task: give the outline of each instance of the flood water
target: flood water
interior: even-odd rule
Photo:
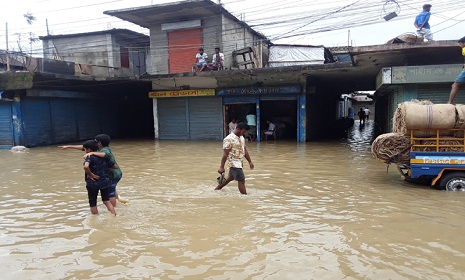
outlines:
[[[25,153],[15,153],[0,149],[0,273],[2,279],[465,279],[465,226],[464,219],[465,193],[440,191],[403,182],[392,165],[386,173],[386,165],[371,157],[370,144],[374,123],[370,122],[360,130],[357,121],[347,140],[302,143],[275,141],[248,144],[249,152],[255,165],[255,171],[245,168],[248,196],[240,195],[235,181],[220,191],[214,191],[222,151],[220,142],[148,141],[112,141],[111,146],[123,171],[123,177],[117,189],[130,203],[116,205],[117,217],[111,216],[98,198],[99,215],[90,215],[82,167],[83,152],[75,150],[61,150],[54,146],[34,148]]]

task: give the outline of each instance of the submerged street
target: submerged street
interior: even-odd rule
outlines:
[[[236,182],[232,182],[221,191],[214,191],[222,151],[221,141],[202,142],[139,140],[115,140],[110,145],[123,172],[123,177],[116,190],[130,202],[125,205],[119,203],[116,208],[117,217],[111,216],[98,198],[99,215],[90,215],[84,180],[82,152],[60,149],[55,146],[32,148],[23,154],[0,149],[0,187],[2,194],[0,209],[0,270],[3,279],[316,279],[461,279],[465,277],[465,226],[463,219],[464,193],[440,191],[403,182],[393,164],[386,173],[386,165],[372,158],[370,147],[375,123],[371,120],[361,129],[357,121],[344,140],[300,143],[276,140],[248,143],[248,149],[255,166],[255,171],[245,167],[247,196],[239,195]]]

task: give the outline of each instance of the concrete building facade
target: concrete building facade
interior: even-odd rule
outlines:
[[[83,33],[60,35],[51,35],[38,37],[43,41],[43,51],[45,59],[59,60],[75,63],[75,67],[76,75],[85,75],[103,77],[127,77],[140,76],[146,72],[146,62],[149,45],[149,36],[125,29],[111,29],[111,30]]]
[[[220,5],[216,4],[209,0],[190,0],[169,4],[164,4],[109,11],[105,11],[105,13],[139,25],[150,30],[150,53],[147,73],[152,74],[161,74],[190,72],[195,61],[195,56],[199,48],[203,47],[210,60],[214,52],[214,48],[219,47],[225,56],[224,68],[243,68],[234,52],[250,48],[254,61],[255,67],[261,67],[267,58],[268,41],[265,36],[255,31],[246,24],[232,15]]]

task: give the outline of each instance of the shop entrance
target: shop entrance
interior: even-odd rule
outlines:
[[[250,114],[257,115],[256,108],[256,104],[254,103],[239,103],[237,104],[230,104],[224,105],[224,117],[225,115],[224,124],[225,129],[224,132],[225,136],[226,136],[230,133],[229,128],[229,123],[230,123],[232,119],[236,119],[237,123],[242,122],[243,122],[247,123],[247,119],[246,116]]]
[[[260,107],[260,124],[261,130],[266,130],[268,127],[266,121],[269,120],[276,125],[276,140],[284,139],[297,140],[297,100],[261,100]]]

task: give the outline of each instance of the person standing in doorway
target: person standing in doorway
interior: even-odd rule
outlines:
[[[455,81],[452,85],[449,99],[448,104],[452,104],[457,94],[458,90],[461,85],[461,84],[465,82],[465,64],[464,64],[461,72],[457,77]],[[457,41],[462,49],[462,54],[465,58],[465,37],[462,37],[462,38]]]
[[[228,161],[229,172],[227,177],[224,182],[220,182],[214,190],[220,190],[230,182],[234,180],[238,181],[238,187],[241,194],[247,194],[245,183],[245,176],[243,170],[243,158],[245,157],[249,164],[251,170],[254,170],[254,165],[246,148],[244,135],[246,134],[250,127],[245,123],[242,122],[237,124],[237,126],[233,133],[229,134],[223,141],[223,154],[218,172],[219,174],[223,174],[225,171],[225,165]]]
[[[430,27],[429,21],[431,13],[430,12],[432,5],[428,4],[424,4],[426,5],[423,5],[423,11],[417,15],[415,19],[414,24],[417,29],[416,34],[419,36],[423,37],[427,40],[429,41],[433,41],[433,36],[431,32]]]
[[[237,121],[236,118],[232,118],[231,122],[228,125],[229,130],[229,134],[233,133],[235,130],[237,125]]]
[[[249,142],[252,142],[256,140],[257,131],[256,122],[256,116],[253,114],[249,114],[247,115],[246,116],[247,124],[249,127],[246,137],[249,138]]]

